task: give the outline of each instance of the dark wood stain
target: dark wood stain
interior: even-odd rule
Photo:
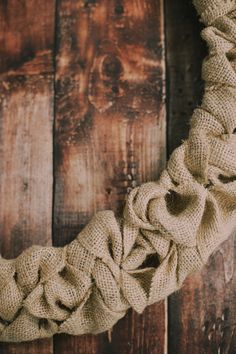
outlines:
[[[194,108],[200,103],[203,92],[201,77],[202,60],[207,52],[205,43],[200,38],[201,25],[191,2],[164,0],[55,0],[51,1],[31,0],[1,0],[0,5],[0,180],[1,187],[0,206],[0,243],[2,256],[8,258],[15,257],[32,244],[63,246],[74,239],[97,210],[112,209],[119,217],[122,213],[126,196],[135,187],[146,181],[156,180],[164,167],[167,156],[187,137],[190,117]],[[186,279],[183,288],[170,296],[168,301],[149,306],[141,315],[131,310],[110,331],[97,335],[70,336],[65,334],[46,339],[20,344],[0,343],[0,353],[61,354],[75,353],[84,354],[209,354],[234,354],[236,349],[236,272],[236,245],[233,236],[220,247],[200,273],[195,273]],[[140,267],[158,266],[160,260],[151,254]],[[172,203],[179,196],[171,193],[168,198],[169,212],[176,213],[181,211],[173,210]],[[219,179],[225,183],[231,181],[229,177],[220,175]],[[41,327],[47,326],[47,321],[42,318]],[[61,302],[57,305],[69,311]]]
[[[24,74],[29,75],[46,73],[54,71],[52,63],[53,58],[54,34],[54,1],[42,1],[38,0],[26,1],[1,1],[0,20],[0,74],[5,73],[14,75],[19,74]]]
[[[223,353],[232,354],[236,352],[236,334],[235,328],[236,308],[235,304],[236,292],[236,283],[235,262],[236,256],[233,236],[224,243],[214,255],[210,257],[208,264],[203,268],[202,272],[189,276],[184,283],[183,288],[169,297],[168,306],[168,352],[178,354],[182,353],[203,354]],[[182,139],[187,138],[189,127],[189,120],[194,109],[201,101],[203,93],[203,83],[201,79],[201,69],[202,61],[207,53],[206,46],[199,35],[202,27],[198,22],[196,13],[191,2],[182,1],[174,2],[170,0],[166,0],[166,23],[167,87],[167,118],[168,150],[169,154],[180,144]],[[218,177],[226,183],[230,180],[225,176]]]
[[[54,217],[54,236],[53,241],[55,245],[63,245],[73,239],[97,210],[112,209],[117,215],[121,214],[127,192],[144,181],[156,179],[165,162],[164,97],[164,48],[162,2],[149,0],[141,1],[85,1],[73,2],[69,0],[62,0],[58,3],[57,14],[57,35],[55,98],[54,170],[55,176]],[[54,351],[58,354],[71,352],[84,353],[163,353],[165,345],[164,337],[165,329],[165,312],[164,303],[151,306],[141,317],[131,311],[126,317],[110,331],[96,336],[88,335],[80,337],[58,336],[54,337]],[[147,263],[157,261],[151,258]],[[156,317],[161,319],[157,324]],[[145,333],[145,327],[150,329]]]
[[[167,106],[168,122],[167,120],[168,127],[167,131],[168,139],[168,153],[170,154],[176,147],[180,145],[181,141],[187,137],[189,129],[189,120],[194,108],[200,104],[203,92],[203,83],[201,79],[201,71],[202,61],[207,53],[206,45],[200,36],[200,31],[203,27],[198,20],[196,11],[193,6],[192,2],[183,0],[174,2],[170,0],[165,0],[165,16],[166,24],[165,28],[166,40],[167,85],[167,92],[168,102]]]
[[[1,188],[0,207],[1,211],[0,215],[1,253],[3,257],[10,258],[18,256],[23,250],[33,244],[51,245],[52,215],[52,140],[54,88],[53,63],[54,29],[54,1],[45,2],[40,0],[20,1],[0,1],[0,134],[0,178]],[[16,353],[33,354],[53,354],[52,338],[32,342],[15,344],[9,343],[0,343],[0,354]]]

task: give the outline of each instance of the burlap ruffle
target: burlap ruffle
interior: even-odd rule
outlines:
[[[205,91],[201,106],[195,110],[191,119],[191,127],[188,139],[172,153],[166,168],[157,182],[150,182],[133,189],[128,195],[122,219],[117,218],[112,211],[98,212],[72,243],[62,248],[33,246],[13,260],[0,259],[0,341],[25,341],[64,332],[76,335],[90,332],[95,333],[107,330],[123,317],[130,306],[141,313],[146,306],[162,299],[180,287],[187,275],[194,271],[199,270],[216,248],[229,236],[236,223],[236,138],[233,131],[236,127],[236,48],[236,8],[235,1],[213,0],[195,0],[195,5],[206,27],[202,32],[202,37],[207,41],[209,48],[209,55],[203,62],[202,76],[205,81]]]

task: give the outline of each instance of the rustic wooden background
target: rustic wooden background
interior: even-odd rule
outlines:
[[[143,182],[157,179],[170,153],[187,136],[191,112],[200,103],[203,91],[203,84],[201,80],[201,63],[208,50],[200,37],[201,26],[190,0],[0,0],[0,244],[2,256],[8,258],[15,257],[24,249],[33,244],[61,246],[72,240],[97,210],[110,209],[121,213],[127,191]],[[182,289],[165,301],[149,307],[140,316],[131,311],[110,331],[97,336],[89,335],[78,337],[63,335],[56,336],[52,339],[18,344],[0,344],[0,353],[41,354],[66,354],[70,353],[89,354],[203,354],[236,353],[236,248],[233,235],[210,260],[202,272],[187,278]]]

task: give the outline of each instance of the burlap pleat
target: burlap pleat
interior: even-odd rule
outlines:
[[[16,342],[51,336],[55,333],[65,332],[76,335],[86,333],[97,333],[109,329],[124,315],[130,306],[141,314],[145,307],[164,298],[179,288],[188,274],[201,268],[208,258],[230,234],[236,223],[236,136],[234,132],[236,125],[236,19],[236,1],[212,0],[197,0],[193,2],[206,26],[201,35],[208,42],[209,54],[203,63],[202,76],[205,81],[205,90],[201,106],[194,110],[188,139],[172,153],[166,168],[158,181],[146,183],[133,189],[127,196],[126,204],[122,219],[117,218],[112,211],[98,212],[72,243],[62,248],[33,246],[13,260],[0,259],[0,340]],[[147,257],[152,257],[151,267],[148,263]]]

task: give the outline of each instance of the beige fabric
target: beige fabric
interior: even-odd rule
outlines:
[[[76,335],[89,332],[96,333],[107,330],[122,317],[130,306],[140,313],[146,306],[164,298],[174,291],[180,288],[186,276],[192,272],[200,269],[214,251],[230,234],[236,223],[236,137],[233,133],[236,126],[236,83],[235,64],[236,20],[235,1],[213,0],[195,0],[195,5],[207,27],[201,32],[209,47],[210,55],[204,60],[202,74],[203,78],[206,82],[202,105],[195,110],[191,119],[191,127],[188,139],[174,151],[159,181],[146,183],[132,190],[128,195],[122,219],[117,218],[112,211],[98,212],[72,243],[62,248],[34,246],[26,250],[17,258],[13,260],[0,259],[0,341],[24,341],[64,332]],[[148,257],[152,258],[152,263],[148,262]]]

